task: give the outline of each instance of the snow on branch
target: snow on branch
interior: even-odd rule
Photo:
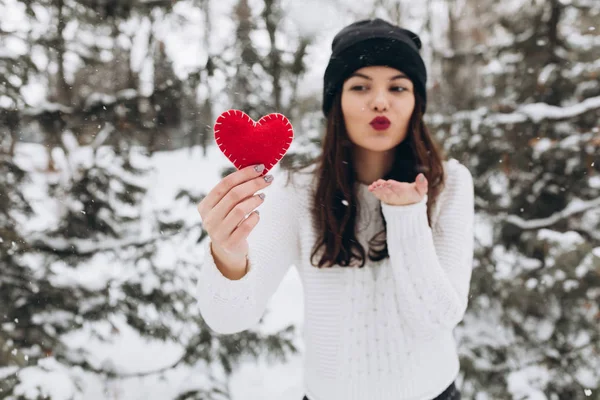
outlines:
[[[439,114],[435,114],[425,119],[434,125],[449,124],[462,121],[477,120],[482,124],[490,126],[504,125],[520,123],[524,123],[528,121],[539,123],[546,120],[551,121],[558,121],[576,117],[588,112],[600,109],[600,96],[596,96],[585,100],[575,105],[564,107],[553,106],[545,103],[538,103],[526,104],[521,106],[511,113],[488,113],[488,109],[483,109],[472,111],[458,112],[449,117]]]
[[[65,114],[69,114],[72,113],[73,109],[62,104],[54,102],[45,102],[37,107],[28,108],[23,111],[23,114],[29,116],[38,116],[45,113],[54,113],[61,112]]]
[[[527,104],[519,108],[517,112],[520,112],[528,116],[532,121],[537,123],[543,120],[562,120],[572,118],[593,110],[600,108],[600,96],[597,97],[589,98],[575,105],[567,107],[558,107],[549,105],[542,103]]]
[[[600,206],[600,197],[595,199],[587,201],[576,200],[571,202],[566,208],[559,212],[555,213],[548,217],[539,219],[525,220],[515,215],[510,215],[504,218],[506,222],[511,223],[524,230],[530,230],[550,227],[559,221],[567,218],[573,215],[581,213]]]
[[[103,238],[100,245],[89,240],[79,240],[75,239],[67,240],[63,238],[57,238],[39,234],[34,234],[30,236],[30,241],[35,249],[57,253],[63,253],[74,254],[82,257],[87,256],[91,256],[99,252],[113,252],[130,247],[141,248],[165,239],[164,235],[156,235],[141,241],[137,238],[125,239],[117,239]],[[177,234],[194,231],[196,229],[201,229],[202,225],[198,223],[180,228],[177,232]]]

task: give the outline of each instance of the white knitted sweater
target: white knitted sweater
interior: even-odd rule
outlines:
[[[406,206],[391,206],[381,202],[362,184],[357,184],[359,211],[357,222],[357,238],[366,250],[368,240],[383,228],[380,209],[386,221],[389,258],[377,263],[368,260],[364,268],[340,267],[321,269],[311,266],[309,260],[315,237],[309,212],[311,202],[309,178],[301,174],[294,178],[294,184],[286,185],[286,175],[278,176],[266,191],[267,197],[260,209],[260,221],[249,237],[249,272],[237,282],[225,278],[216,267],[206,242],[198,295],[199,306],[206,322],[214,331],[225,334],[238,332],[253,327],[264,313],[267,303],[291,265],[296,266],[302,281],[305,301],[304,312],[304,388],[309,400],[432,400],[454,381],[459,371],[459,362],[452,330],[461,321],[467,307],[473,255],[474,193],[472,177],[467,168],[455,160],[444,162],[446,184],[434,209],[431,229],[427,222],[426,201]]]

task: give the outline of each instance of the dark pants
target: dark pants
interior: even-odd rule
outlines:
[[[434,399],[431,400],[461,400],[461,395],[457,388],[456,389],[455,383],[452,383],[449,387],[445,389],[443,393],[442,393]],[[309,400],[306,396],[302,399],[305,400]]]

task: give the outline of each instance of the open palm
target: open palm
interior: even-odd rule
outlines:
[[[391,179],[387,180],[380,179],[372,183],[368,189],[372,193],[380,200],[385,203],[391,205],[407,205],[417,203],[421,201],[427,193],[428,189],[428,181],[422,173],[417,176],[416,182],[411,183],[403,182],[399,182]]]

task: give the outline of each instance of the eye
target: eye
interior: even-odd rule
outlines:
[[[404,87],[400,86],[395,86],[391,88],[392,91],[403,92],[403,91],[407,91],[408,89]]]
[[[354,85],[350,87],[351,92],[352,91],[361,91],[366,89],[366,86],[364,85]]]

